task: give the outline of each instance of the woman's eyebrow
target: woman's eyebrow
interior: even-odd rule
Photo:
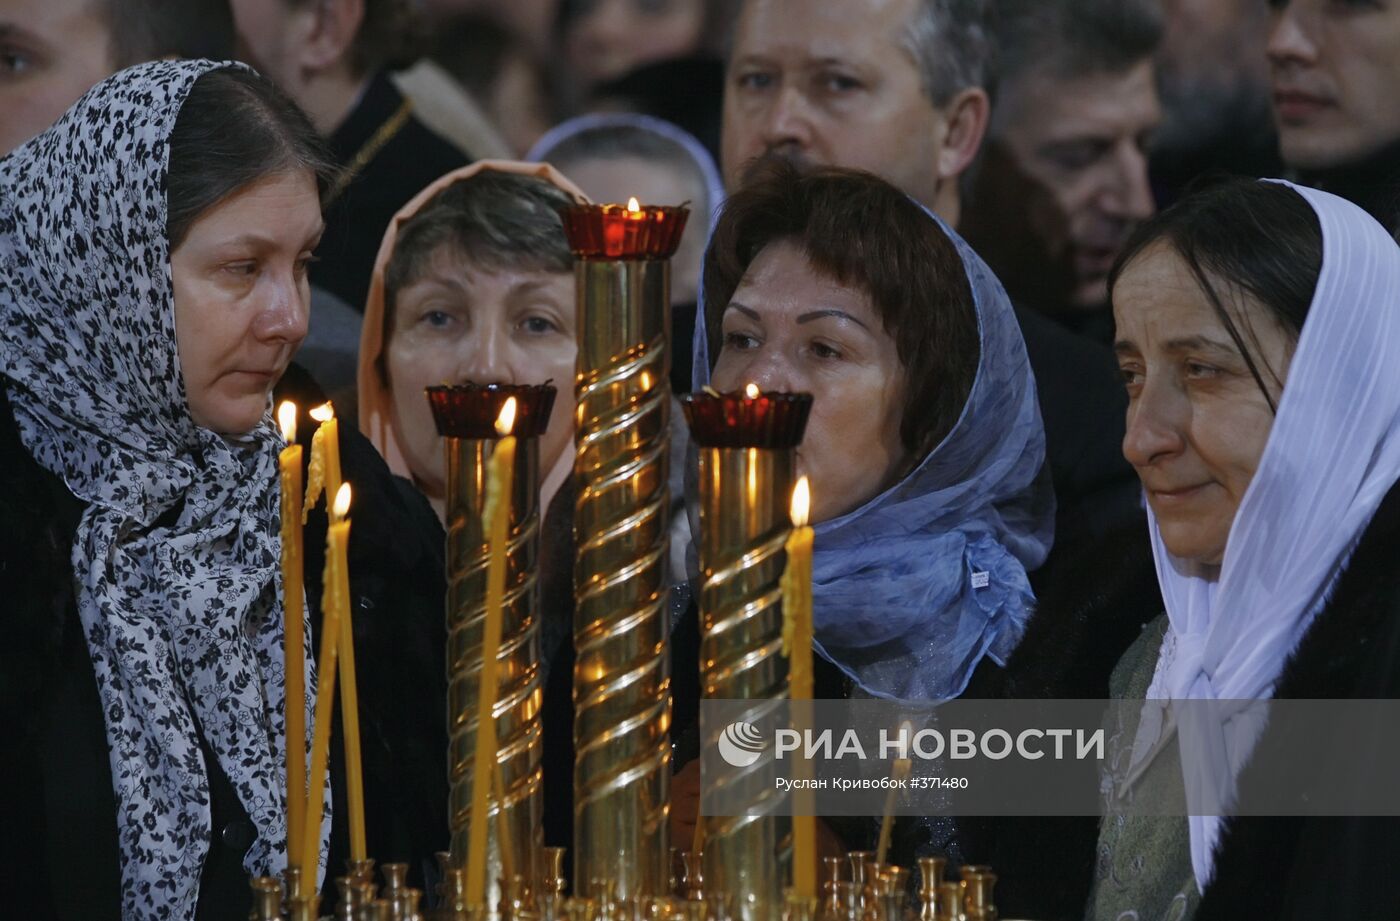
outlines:
[[[800,315],[796,318],[796,322],[800,324],[823,318],[835,318],[849,321],[869,331],[869,327],[859,319],[844,311],[832,308],[827,308],[808,312]]]
[[[761,320],[759,313],[755,310],[735,301],[731,301],[725,308],[726,312],[729,310],[735,310],[755,321]]]

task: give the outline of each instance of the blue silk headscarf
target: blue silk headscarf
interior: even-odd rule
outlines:
[[[957,247],[973,293],[979,328],[980,354],[974,383],[959,420],[943,441],[902,481],[849,514],[817,524],[813,568],[815,648],[871,696],[910,700],[944,700],[960,696],[984,656],[1002,665],[1019,642],[1035,603],[1027,575],[1044,561],[1052,544],[1055,503],[1045,459],[1045,436],[1028,355],[1010,300],[992,271],[955,232],[930,212],[930,216]],[[693,348],[696,389],[708,384],[711,373],[702,293]]]

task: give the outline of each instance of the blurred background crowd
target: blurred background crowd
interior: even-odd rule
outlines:
[[[754,165],[764,159],[864,168],[891,182],[957,228],[996,272],[1016,305],[1039,388],[1064,542],[1078,529],[1096,532],[1136,504],[1137,485],[1120,453],[1124,400],[1114,360],[1105,279],[1130,232],[1193,183],[1211,175],[1288,176],[1350,198],[1394,231],[1400,166],[1400,4],[1382,0],[395,0],[0,0],[0,154],[44,130],[91,85],[133,63],[165,57],[237,58],[265,73],[303,109],[328,143],[341,171],[325,202],[327,227],[313,271],[313,324],[297,360],[350,410],[361,325],[376,254],[391,218],[418,191],[451,169],[482,159],[547,159],[596,200],[690,203],[697,213],[677,261],[673,294],[677,342],[690,341],[708,220]],[[690,355],[677,347],[673,380],[679,393],[690,389]]]

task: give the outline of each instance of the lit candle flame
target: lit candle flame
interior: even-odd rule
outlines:
[[[296,442],[297,426],[297,406],[291,401],[284,401],[279,404],[277,415],[282,435],[285,441],[290,444]]]
[[[309,415],[312,419],[320,423],[328,421],[334,417],[334,412],[333,405],[329,402],[309,410]]]
[[[751,400],[759,398],[760,391],[757,385],[753,383],[748,383],[745,388],[745,397]]]
[[[333,506],[333,515],[338,519],[343,519],[348,513],[351,503],[351,488],[349,482],[343,482],[336,495]]]
[[[639,381],[641,389],[645,392],[649,391],[651,388],[651,377],[648,371],[643,370],[639,376]]]
[[[502,437],[512,434],[517,411],[517,403],[516,398],[512,396],[507,399],[495,424],[496,432]]]
[[[810,512],[810,487],[808,477],[804,474],[798,480],[793,492],[791,506],[791,517],[795,527],[804,527],[808,524]]]
[[[638,213],[641,211],[641,206],[638,199],[634,197],[629,198],[628,207],[629,212]]]

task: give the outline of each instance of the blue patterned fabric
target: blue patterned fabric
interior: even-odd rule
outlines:
[[[877,697],[912,700],[942,700],[960,696],[984,656],[1002,665],[1019,642],[1035,602],[1027,575],[1044,561],[1052,544],[1055,503],[1045,459],[1045,437],[1026,348],[1008,296],[991,270],[953,230],[930,214],[957,247],[973,292],[979,323],[980,353],[976,379],[961,416],[949,435],[904,480],[851,513],[817,525],[813,567],[815,648],[850,677],[863,692]],[[704,299],[702,294],[694,344],[696,387],[707,384],[712,368],[705,339]]]

